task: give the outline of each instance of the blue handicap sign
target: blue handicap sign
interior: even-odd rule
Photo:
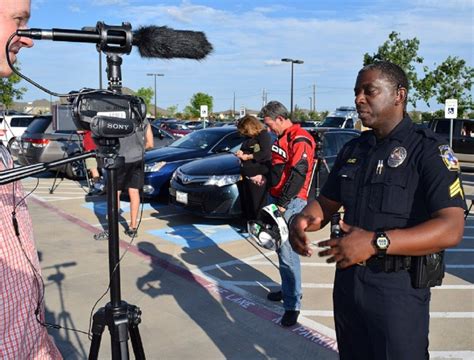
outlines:
[[[148,231],[148,233],[152,235],[181,246],[193,249],[211,246],[228,242],[239,240],[243,240],[244,236],[232,227],[228,225],[200,224],[188,224]]]
[[[82,204],[82,206],[93,211],[95,213],[101,215],[107,215],[107,201],[98,201],[96,202],[89,202]],[[142,205],[144,211],[151,210],[155,210],[160,208],[165,206],[161,205],[153,203],[153,204],[146,203]],[[130,212],[130,206],[129,202],[124,202],[120,201],[120,209],[122,213],[126,213]],[[140,212],[141,210],[141,204],[140,206]]]

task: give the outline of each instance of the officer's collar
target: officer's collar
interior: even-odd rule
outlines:
[[[407,136],[411,129],[413,125],[411,118],[407,114],[395,127],[387,136],[380,140],[380,142],[395,140],[402,142]],[[377,139],[373,130],[370,132],[370,136],[368,136],[367,141],[371,147],[377,143]]]

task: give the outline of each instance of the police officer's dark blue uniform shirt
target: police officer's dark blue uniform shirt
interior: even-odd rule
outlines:
[[[398,228],[412,227],[429,219],[432,212],[449,207],[465,207],[464,195],[459,177],[459,164],[452,151],[445,141],[428,129],[418,127],[406,116],[386,138],[378,142],[373,131],[363,132],[360,137],[349,142],[341,151],[322,191],[322,195],[332,200],[342,203],[345,209],[344,222],[357,226],[369,231],[383,231]]]

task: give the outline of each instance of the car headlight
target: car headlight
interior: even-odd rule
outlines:
[[[166,165],[166,163],[165,161],[161,161],[159,162],[145,163],[144,170],[144,172],[155,172],[159,171],[162,167]]]
[[[177,168],[173,173],[171,179],[172,181],[176,181],[178,177],[179,170]]]
[[[206,181],[204,185],[211,185],[221,187],[237,183],[240,180],[241,176],[239,175],[226,175],[222,176],[212,176]]]

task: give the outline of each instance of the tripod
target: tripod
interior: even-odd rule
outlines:
[[[315,165],[315,169],[314,174],[316,175],[315,190],[315,198],[319,196],[321,188],[321,169],[323,165],[328,174],[330,171],[329,167],[326,160],[325,159],[322,149],[322,141],[318,141],[317,144],[316,158]]]
[[[97,157],[99,166],[106,170],[107,180],[108,229],[109,233],[108,249],[109,257],[110,297],[111,301],[97,311],[93,316],[92,333],[92,340],[89,355],[89,360],[96,360],[98,356],[101,339],[105,326],[109,328],[111,339],[112,360],[129,360],[128,340],[130,336],[134,353],[136,359],[146,359],[138,327],[141,320],[141,311],[137,306],[121,301],[119,251],[118,218],[118,200],[117,169],[124,165],[124,158],[118,156],[119,138],[98,138],[98,153]],[[107,73],[109,81],[109,90],[121,94],[121,71],[120,67],[122,60],[120,56],[112,53],[107,53]]]
[[[93,335],[89,355],[89,360],[97,359],[102,335],[106,325],[111,335],[112,359],[129,359],[129,354],[127,342],[130,336],[134,353],[136,359],[145,359],[145,356],[138,328],[138,325],[141,321],[141,313],[140,309],[121,300],[120,283],[120,276],[118,236],[118,202],[117,179],[117,168],[123,165],[123,158],[117,156],[114,149],[117,149],[116,143],[111,146],[109,142],[117,142],[117,140],[104,140],[109,143],[105,146],[99,146],[99,152],[98,159],[101,164],[106,170],[108,178],[107,185],[108,220],[109,238],[109,267],[111,300],[106,306],[99,309],[93,316],[92,333]],[[104,153],[104,149],[111,150]]]

